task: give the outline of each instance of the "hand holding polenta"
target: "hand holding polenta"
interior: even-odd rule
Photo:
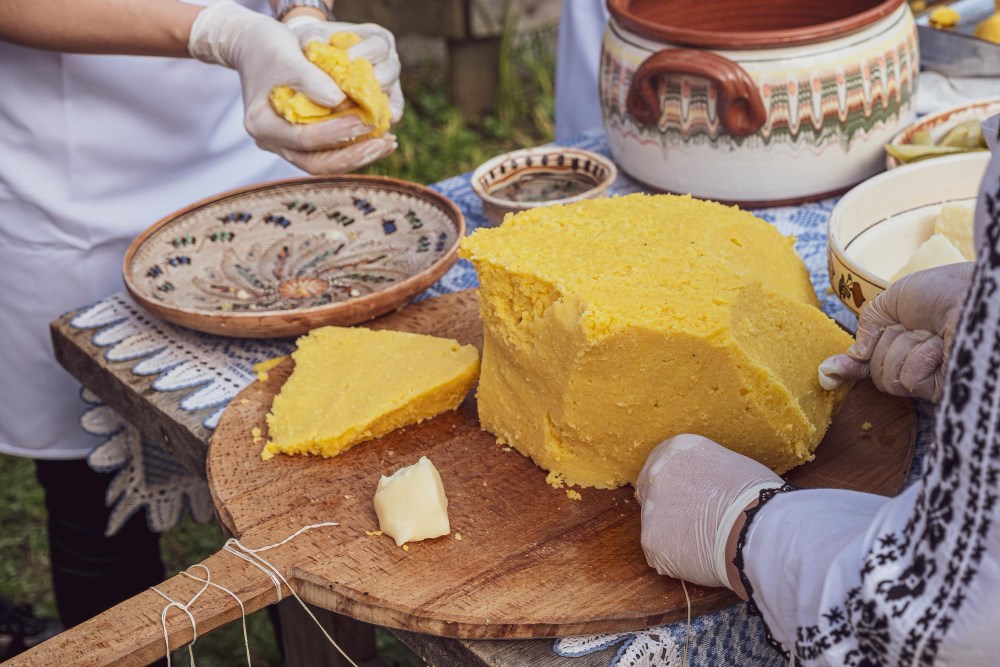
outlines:
[[[244,125],[259,147],[277,154],[303,170],[315,174],[338,174],[358,169],[396,150],[395,137],[386,133],[393,117],[386,91],[398,86],[398,59],[391,35],[376,26],[350,26],[296,16],[285,25],[229,1],[215,3],[200,12],[190,32],[189,51],[197,59],[230,67],[240,74],[244,103]],[[309,42],[311,55],[303,52],[302,42],[320,33],[330,32],[326,43]],[[397,118],[402,113],[402,96],[397,93]],[[363,56],[367,54],[376,60],[380,70]],[[349,37],[346,27],[359,31]],[[346,51],[353,46],[358,48],[352,55]]]
[[[402,116],[403,100],[398,80],[400,65],[391,33],[373,24],[357,25],[322,21],[311,16],[293,18],[288,24],[297,37],[308,61],[327,74],[342,94],[342,101],[334,105],[318,103],[303,92],[286,85],[273,88],[268,98],[274,111],[290,124],[307,125],[357,119],[369,130],[361,135],[351,134],[338,148],[344,149],[330,159],[338,164],[321,173],[337,173],[350,170],[386,155],[396,148],[394,137],[385,135],[391,124]]]
[[[329,45],[346,50],[352,67],[365,70],[357,77],[349,76],[350,81],[345,86],[346,104],[363,105],[363,101],[357,99],[364,91],[353,92],[360,86],[370,81],[365,63],[372,65],[377,86],[388,96],[389,123],[393,124],[399,121],[403,114],[404,102],[399,81],[401,66],[393,34],[384,28],[374,24],[356,24],[322,21],[310,16],[304,17],[300,16],[289,20],[287,25],[295,33],[308,57],[310,44]],[[380,103],[378,111],[385,113]],[[382,98],[373,96],[379,103]]]

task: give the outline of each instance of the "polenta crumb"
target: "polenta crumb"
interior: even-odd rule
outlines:
[[[250,403],[250,400],[246,398],[242,398],[240,401],[241,406],[242,405],[246,405]]]
[[[555,471],[550,471],[547,476],[545,482],[551,486],[555,489],[559,489],[565,486],[563,474]]]
[[[381,530],[374,530],[376,531],[369,530],[365,530],[365,534],[368,536],[380,536],[383,534]]]
[[[861,427],[863,431],[867,431],[871,429],[873,425],[872,424],[872,423],[867,421],[863,423]]]
[[[461,533],[456,532],[454,536],[454,538],[456,541],[460,541],[462,540],[462,536]]]
[[[403,543],[402,548],[405,551],[409,551],[409,547],[410,548],[408,544],[404,544]]]
[[[285,355],[270,359],[269,359],[254,365],[253,369],[257,376],[259,382],[267,382],[269,378],[269,374],[268,371],[281,363],[289,356]]]
[[[578,492],[572,489],[567,489],[566,492],[567,497],[572,500],[582,500],[582,495]]]

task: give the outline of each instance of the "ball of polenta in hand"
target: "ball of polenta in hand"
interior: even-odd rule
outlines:
[[[321,122],[348,115],[356,115],[365,123],[373,127],[373,131],[358,139],[381,136],[389,129],[391,113],[387,95],[382,91],[371,62],[363,58],[350,59],[347,50],[362,40],[355,33],[338,33],[331,36],[329,43],[309,42],[304,51],[307,58],[330,76],[348,98],[345,102],[333,109],[316,104],[305,95],[286,86],[275,87],[270,94],[270,102],[276,113],[292,124],[308,124]]]

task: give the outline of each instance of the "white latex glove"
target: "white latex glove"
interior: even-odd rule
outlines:
[[[641,542],[648,563],[659,573],[706,586],[732,588],[727,570],[726,546],[734,526],[748,506],[758,499],[760,490],[783,486],[781,478],[761,464],[701,436],[682,434],[665,441],[652,450],[636,483],[636,495],[641,505]]]
[[[399,81],[401,66],[393,34],[384,28],[375,24],[357,24],[323,21],[317,17],[304,15],[292,18],[285,24],[297,35],[302,50],[311,42],[329,43],[330,37],[336,33],[351,32],[361,37],[362,41],[349,49],[348,54],[351,59],[364,58],[370,61],[374,68],[376,77],[383,91],[388,95],[392,123],[398,122],[402,116],[404,107],[404,100]]]
[[[949,351],[965,296],[971,283],[975,263],[967,262],[940,267],[907,275],[895,282],[861,311],[855,343],[843,354],[833,355],[819,365],[819,382],[824,388],[830,390],[845,382],[870,377],[879,390],[893,395],[918,397],[937,402],[941,396]]]
[[[318,104],[333,108],[345,100],[344,94],[326,73],[308,61],[302,51],[298,37],[284,24],[228,0],[223,0],[208,6],[199,13],[192,26],[188,47],[193,58],[235,69],[239,73],[243,91],[246,129],[261,148],[278,154],[301,169],[314,174],[337,174],[358,169],[392,152],[396,148],[395,137],[390,134],[356,143],[344,148],[334,148],[347,141],[370,132],[371,128],[353,115],[309,125],[290,124],[274,112],[268,98],[273,87],[284,85],[303,93]]]

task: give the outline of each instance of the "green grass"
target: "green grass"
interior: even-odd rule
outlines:
[[[495,155],[514,149],[537,145],[552,140],[554,111],[554,59],[545,49],[529,43],[515,44],[506,37],[501,46],[501,62],[495,111],[474,124],[464,121],[458,110],[450,104],[445,83],[440,73],[430,70],[415,73],[405,87],[406,110],[402,119],[392,130],[397,135],[399,147],[396,152],[368,168],[367,173],[391,176],[427,184],[468,171]]]
[[[0,456],[0,595],[18,602],[31,602],[41,614],[52,616],[56,613],[50,582],[45,508],[42,489],[36,481],[33,461],[20,458]]]
[[[367,171],[428,184],[469,170],[492,156],[505,151],[550,141],[552,136],[554,60],[545,48],[507,38],[502,42],[502,64],[495,112],[475,124],[465,122],[457,110],[450,105],[442,78],[431,70],[404,73],[404,90],[407,100],[407,111],[396,129],[400,147],[395,154],[370,167]],[[16,603],[31,603],[40,615],[56,616],[50,585],[43,493],[35,478],[32,461],[0,455],[0,594]],[[198,525],[188,520],[162,537],[162,552],[168,577],[218,551],[224,540],[217,525]],[[241,624],[234,623],[198,640],[195,650],[197,663],[203,667],[236,665],[245,660]],[[274,635],[267,613],[263,611],[248,616],[248,628],[254,665],[261,667],[282,664]],[[385,631],[379,631],[377,638],[379,654],[390,667],[415,667],[424,663]],[[175,665],[188,665],[187,651],[174,653]]]

